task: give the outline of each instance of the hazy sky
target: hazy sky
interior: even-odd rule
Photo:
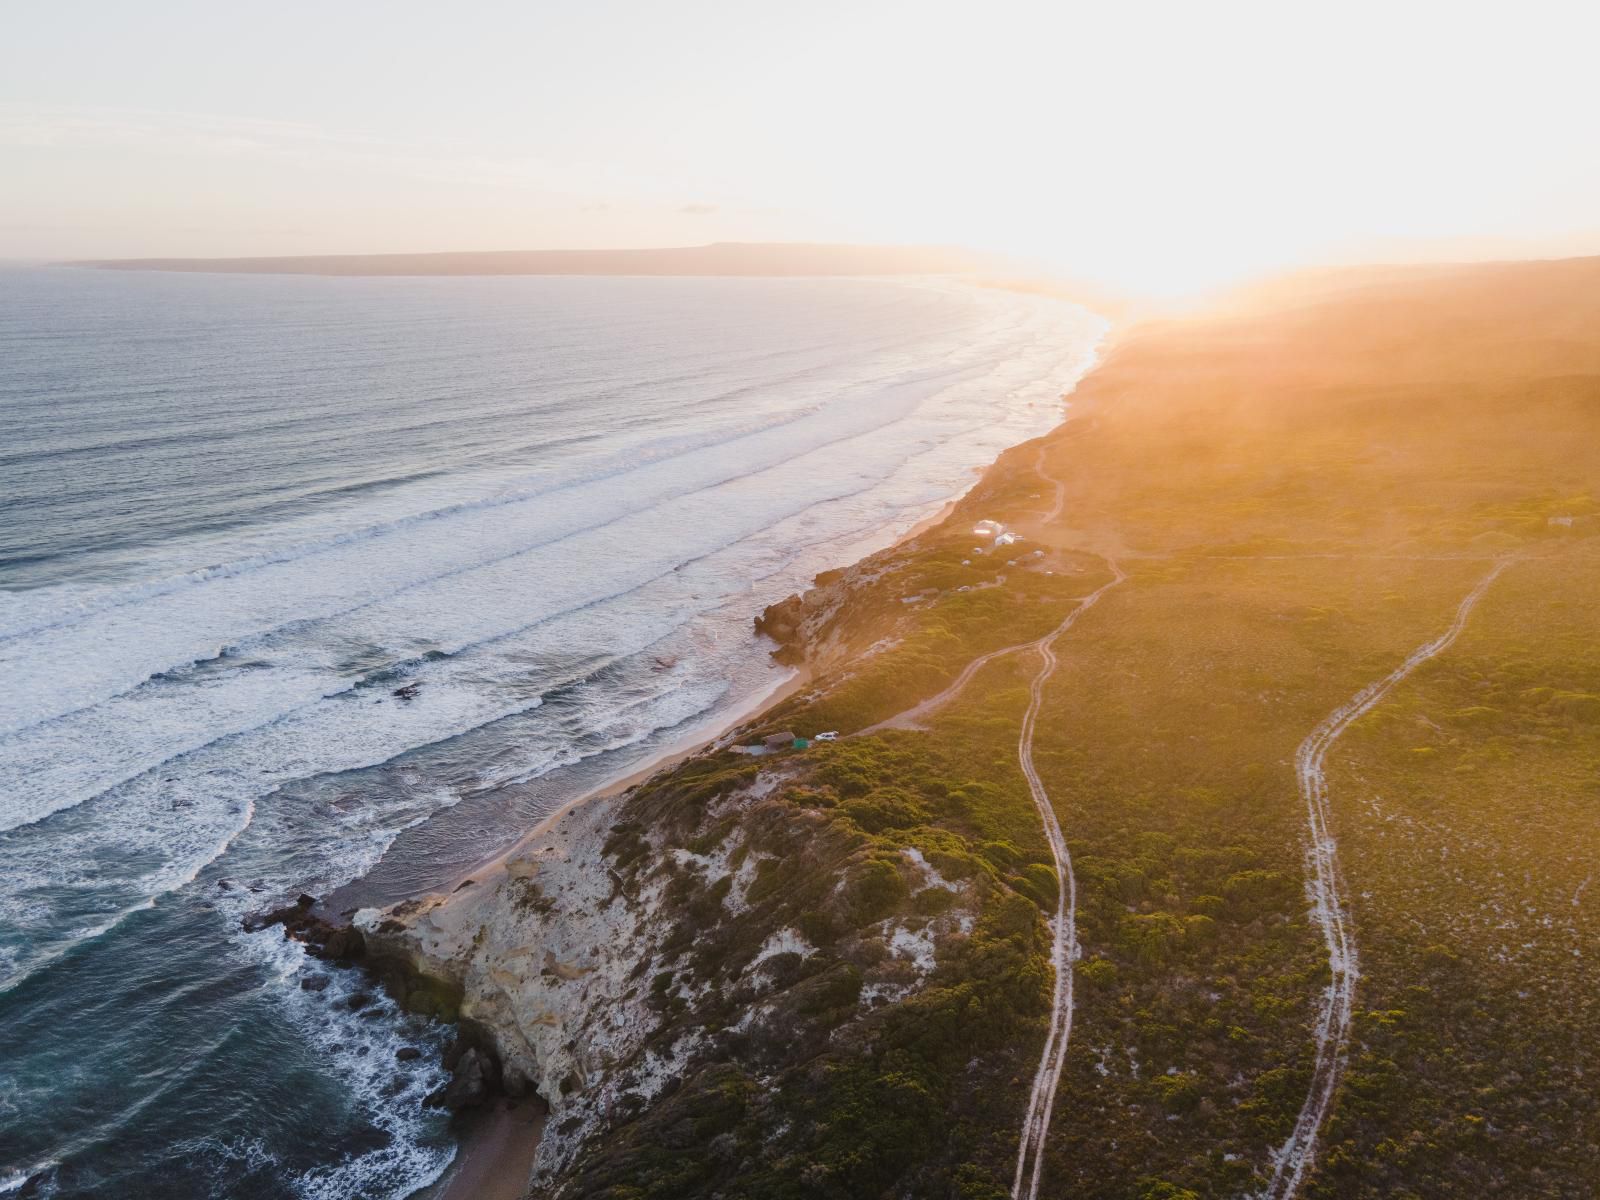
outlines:
[[[1092,278],[1169,290],[1282,263],[1447,252],[1600,252],[1600,5],[1519,3],[1106,3],[908,0],[437,3],[16,0],[7,6],[0,41],[0,257],[193,255],[685,244],[716,240],[831,240],[950,243],[1033,256]]]

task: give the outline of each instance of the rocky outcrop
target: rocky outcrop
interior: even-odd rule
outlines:
[[[905,853],[886,868],[821,816],[782,799],[789,769],[740,765],[714,775],[715,786],[597,799],[572,811],[495,874],[457,893],[356,914],[373,956],[404,959],[413,974],[459,987],[461,1023],[482,1035],[486,1058],[464,1053],[434,1102],[456,1109],[499,1084],[510,1094],[536,1092],[551,1108],[533,1174],[543,1186],[564,1179],[607,1131],[670,1098],[706,1062],[735,1056],[771,1068],[795,1055],[816,1055],[837,1033],[809,1016],[825,1005],[844,1022],[915,992],[933,971],[941,943],[970,931],[977,902],[969,888],[942,880],[917,853]],[[868,874],[894,898],[947,889],[956,903],[925,906],[926,912],[883,914],[860,909],[858,878]]]
[[[406,1011],[460,1023],[460,1031],[445,1054],[444,1064],[452,1078],[428,1097],[425,1103],[454,1113],[480,1106],[503,1092],[516,1096],[526,1088],[506,1087],[492,1036],[471,1020],[459,1021],[462,993],[460,983],[429,970],[408,951],[396,952],[380,944],[370,954],[367,933],[360,926],[320,914],[316,897],[302,893],[295,902],[247,917],[242,924],[249,933],[280,926],[285,936],[300,942],[312,956],[345,968],[359,966]],[[332,981],[328,973],[314,972],[300,978],[301,990],[324,993]],[[371,991],[356,990],[342,1004],[357,1012],[374,1003]],[[395,1056],[401,1062],[421,1057],[421,1049],[405,1046]],[[403,929],[402,923],[390,919],[384,923],[389,936]]]
[[[538,1166],[547,1175],[558,1171],[625,1093],[650,1096],[653,1077],[666,1077],[656,1056],[644,1054],[645,1041],[658,1025],[648,971],[660,943],[670,931],[659,917],[658,889],[629,895],[603,853],[616,817],[617,800],[602,798],[574,811],[532,849],[508,863],[503,873],[448,898],[432,897],[382,913],[362,912],[356,918],[380,953],[405,959],[419,977],[443,979],[461,992],[460,1017],[485,1032],[495,1051],[508,1093],[537,1092],[556,1112],[541,1144]],[[458,1108],[477,1086],[475,1050],[463,1058],[437,1102]]]
[[[454,1112],[479,1106],[500,1092],[501,1076],[499,1064],[492,1052],[476,1046],[468,1046],[457,1056],[449,1082],[427,1097],[426,1104],[442,1108]]]
[[[361,931],[341,921],[330,919],[317,912],[315,897],[302,893],[294,903],[248,917],[242,923],[248,933],[280,925],[286,935],[304,944],[309,952],[320,958],[347,964],[363,958],[366,951],[365,937]],[[320,985],[310,981],[307,990],[317,990],[326,985],[325,981]]]
[[[242,925],[248,933],[278,926],[286,936],[300,942],[312,956],[340,967],[359,966],[407,1012],[451,1022],[458,1020],[461,1001],[460,984],[419,967],[410,954],[370,947],[366,930],[342,918],[325,916],[318,908],[318,898],[302,893],[293,903],[245,917]],[[328,974],[317,971],[300,979],[302,991],[324,992],[332,980]],[[370,1002],[370,993],[356,992],[347,1003],[359,1009]],[[400,930],[401,924],[391,922],[390,930]]]
[[[895,552],[887,551],[867,558],[849,568],[819,574],[811,588],[766,607],[754,620],[755,631],[777,643],[773,658],[786,665],[806,664],[820,670],[836,666],[884,632],[876,608],[856,603],[875,583],[898,570],[902,562]],[[877,625],[873,638],[865,636],[869,625]]]

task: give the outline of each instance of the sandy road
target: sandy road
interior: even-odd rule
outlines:
[[[1046,640],[1053,640],[1066,626],[1062,626],[1041,638],[996,649],[973,659],[950,685],[934,696],[908,709],[862,730],[855,736],[865,736],[888,729],[924,729],[923,723],[959,695],[978,672],[994,661],[1017,652],[1039,648]],[[1065,503],[1066,488],[1064,483],[1050,475],[1044,468],[1045,447],[1041,446],[1035,464],[1035,473],[1054,485],[1052,508],[1038,515],[1044,524],[1054,520],[1061,514]],[[1097,594],[1080,602],[1080,608],[1098,598]],[[1068,625],[1077,615],[1076,611],[1068,619]]]
[[[1047,838],[1058,879],[1058,902],[1051,924],[1052,939],[1051,958],[1054,974],[1050,1027],[1031,1088],[1028,1109],[1022,1126],[1012,1197],[1036,1200],[1042,1175],[1043,1155],[1071,1031],[1073,1011],[1073,963],[1078,956],[1076,932],[1076,884],[1070,855],[1061,826],[1033,762],[1034,732],[1047,684],[1058,664],[1053,643],[1108,591],[1128,578],[1116,562],[1108,560],[1115,577],[1082,600],[1054,631],[1035,644],[1042,663],[1030,686],[1030,702],[1019,734],[1018,759]]]
[[[1324,761],[1330,748],[1354,722],[1371,710],[1418,667],[1450,647],[1462,633],[1471,614],[1494,580],[1511,564],[1502,560],[1462,600],[1446,632],[1417,649],[1394,671],[1360,691],[1313,730],[1296,752],[1298,787],[1306,807],[1309,838],[1307,861],[1313,919],[1323,932],[1332,978],[1321,1003],[1315,1033],[1316,1049],[1312,1081],[1290,1137],[1274,1156],[1274,1171],[1263,1200],[1290,1200],[1297,1196],[1315,1156],[1318,1140],[1346,1064],[1355,990],[1359,974],[1357,949],[1350,925],[1348,901],[1330,825],[1330,808]]]
[[[949,686],[916,706],[859,732],[858,737],[891,728],[914,729],[955,698],[979,671],[999,658],[1022,651],[1037,651],[1041,664],[1030,685],[1030,700],[1019,732],[1018,761],[1046,835],[1058,881],[1057,908],[1051,920],[1051,960],[1054,974],[1050,1026],[1030,1090],[1028,1109],[1020,1132],[1018,1157],[1012,1193],[1015,1200],[1037,1200],[1043,1169],[1043,1158],[1071,1031],[1073,1011],[1073,964],[1078,954],[1076,931],[1076,882],[1064,834],[1033,760],[1033,740],[1047,685],[1058,664],[1053,645],[1108,591],[1127,580],[1126,574],[1114,560],[1105,559],[1114,577],[1080,600],[1055,629],[1040,638],[991,651],[972,660]],[[1055,486],[1052,507],[1039,515],[1043,524],[1057,519],[1065,506],[1066,484],[1044,470],[1045,447],[1040,447],[1035,471]]]
[[[984,654],[972,660],[953,682],[938,694],[909,709],[861,730],[856,736],[866,736],[889,729],[925,729],[924,722],[956,697],[982,668],[999,659],[1014,653],[1039,647],[1043,639],[1004,647]]]

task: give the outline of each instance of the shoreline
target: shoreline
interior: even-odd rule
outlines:
[[[634,768],[581,791],[534,824],[508,846],[482,859],[436,886],[409,896],[411,900],[442,894],[448,904],[500,878],[507,862],[575,809],[593,801],[618,796],[729,736],[742,726],[756,720],[812,682],[814,674],[805,666],[791,668],[789,675],[701,728],[689,732],[661,749]],[[945,522],[994,464],[980,470],[978,479],[890,542],[880,553],[898,548]]]
[[[619,796],[732,734],[809,685],[815,677],[807,666],[792,667],[788,676],[714,722],[710,730],[698,730],[665,747],[632,770],[578,793],[531,827],[506,848],[486,858],[440,885],[411,897],[442,896],[448,906],[499,882],[512,858],[578,808],[595,801]],[[459,1131],[456,1155],[439,1178],[410,1195],[409,1200],[521,1200],[540,1145],[545,1117],[532,1115],[532,1105],[498,1098],[493,1112],[479,1114]],[[973,483],[883,547],[888,551],[910,542],[946,521],[994,463],[988,464]],[[533,1137],[521,1136],[531,1129]]]
[[[715,719],[709,732],[703,729],[686,734],[634,768],[580,792],[549,813],[507,847],[488,856],[434,888],[419,893],[410,899],[443,895],[446,905],[500,879],[506,863],[574,810],[593,801],[618,796],[723,739],[739,727],[755,719],[811,682],[811,672],[804,668],[792,668],[790,675],[729,713]]]
[[[815,676],[809,666],[792,667],[788,676],[704,728],[686,734],[633,769],[574,795],[506,847],[438,886],[411,896],[414,901],[437,895],[445,906],[462,902],[500,883],[508,863],[572,812],[592,802],[617,797],[733,734],[812,683]],[[459,1131],[456,1156],[438,1179],[412,1194],[409,1200],[520,1200],[538,1152],[545,1118],[530,1119],[523,1110],[531,1110],[529,1103],[510,1103],[500,1097],[493,1112],[480,1114]],[[893,550],[944,524],[1015,446],[1010,446],[976,471],[974,481],[875,553]],[[1035,438],[1049,437],[1083,413],[1070,404],[1071,393],[1063,393],[1063,420]],[[1098,349],[1093,370],[1104,359]],[[534,1136],[518,1136],[531,1128]]]
[[[456,1156],[437,1180],[411,1195],[410,1200],[522,1200],[548,1117],[526,1101],[508,1101],[500,1097],[491,1110],[479,1113],[460,1131]]]

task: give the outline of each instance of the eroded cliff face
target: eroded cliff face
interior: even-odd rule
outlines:
[[[879,589],[875,586],[897,574],[904,565],[894,550],[876,554],[846,569],[831,571],[819,575],[810,589],[768,606],[754,621],[756,631],[777,643],[773,658],[790,666],[804,663],[821,672],[839,666],[871,640],[867,635],[870,627],[881,640],[881,613],[859,609],[861,599]]]
[[[655,1021],[639,1002],[638,972],[649,960],[654,940],[652,905],[628,902],[606,864],[603,848],[620,801],[609,797],[575,809],[525,853],[451,897],[433,896],[380,913],[363,911],[356,919],[376,952],[402,955],[421,973],[444,978],[462,989],[460,1016],[476,1023],[492,1040],[500,1058],[505,1086],[512,1094],[532,1089],[549,1102],[556,1117],[541,1150],[541,1170],[558,1169],[569,1156],[573,1118],[587,1123],[586,1099],[603,1105],[604,1081],[616,1079],[618,1066],[636,1056]]]
[[[768,758],[679,787],[597,799],[572,810],[497,873],[456,893],[361,913],[356,921],[377,953],[404,957],[418,970],[461,987],[460,1016],[477,1024],[495,1043],[508,1091],[534,1090],[552,1106],[531,1182],[548,1187],[568,1177],[592,1141],[673,1094],[707,1062],[735,1058],[757,1067],[783,1067],[809,1042],[836,1040],[844,1028],[919,990],[933,973],[942,947],[971,933],[981,903],[975,887],[946,878],[914,847],[890,857],[830,827],[826,817],[785,797],[801,772]],[[820,975],[808,969],[824,945],[829,965]],[[822,1029],[813,1018],[823,1009],[829,1018]]]

